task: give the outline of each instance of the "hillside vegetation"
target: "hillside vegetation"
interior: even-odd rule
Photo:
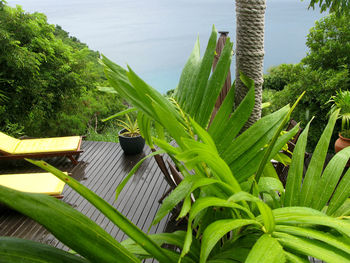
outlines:
[[[46,16],[41,13],[27,13],[20,7],[13,8],[0,1],[0,130],[15,136],[25,135],[30,136],[60,136],[78,134],[86,134],[90,131],[99,132],[111,127],[106,127],[99,120],[125,108],[117,95],[100,93],[95,87],[105,85],[105,79],[102,67],[97,61],[100,56],[98,52],[90,50],[86,44],[82,43],[76,38],[71,36],[59,26],[49,25]]]

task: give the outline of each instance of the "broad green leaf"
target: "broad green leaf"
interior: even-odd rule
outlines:
[[[327,204],[333,193],[336,188],[343,171],[350,157],[350,146],[342,150],[335,155],[330,161],[325,169],[319,182],[318,189],[323,189],[321,195],[315,195],[312,202],[311,207],[315,209],[320,210]],[[347,189],[346,187],[342,189]],[[346,199],[342,200],[345,201]]]
[[[207,145],[203,143],[196,141],[192,139],[182,138],[183,144],[189,149],[175,156],[180,160],[184,162],[189,169],[191,169],[195,166],[203,162],[210,167],[215,176],[229,187],[231,188],[231,193],[238,192],[241,190],[239,185],[237,181],[233,175],[230,169],[225,162],[218,154],[215,149],[211,149],[212,145]]]
[[[286,251],[284,251],[285,257],[286,255],[287,262],[296,263],[310,263],[310,262],[307,258],[303,258],[296,255],[288,252]]]
[[[233,83],[230,90],[229,91],[221,105],[219,109],[211,123],[208,129],[209,134],[214,138],[215,141],[216,136],[223,128],[229,119],[231,114],[232,114],[233,109],[235,92],[235,87],[234,89],[235,84]]]
[[[208,132],[205,130],[191,118],[190,119],[191,125],[192,125],[195,132],[198,136],[200,140],[202,140],[203,143],[209,146],[211,150],[213,150],[216,154],[217,152],[217,151],[215,143]]]
[[[264,134],[262,138],[258,141],[250,148],[230,165],[231,170],[233,171],[235,175],[240,175],[237,179],[240,183],[246,180],[256,172],[262,159],[264,155],[264,151],[266,151],[265,147],[269,140],[273,135],[275,131],[270,129]],[[268,159],[272,159],[276,154],[285,144],[297,131],[298,130],[294,129],[289,132],[279,137]],[[277,129],[277,123],[275,127]]]
[[[84,258],[83,258],[45,244],[23,239],[7,237],[0,237],[0,262],[10,262],[33,263],[45,262],[56,263],[68,262],[75,263],[79,263],[90,262]]]
[[[350,237],[350,222],[346,220],[337,218],[330,217],[319,211],[314,209],[303,207],[287,207],[283,208],[280,208],[272,210],[276,224],[287,223],[292,222],[296,224],[301,224],[318,225],[325,226],[333,228],[341,233]],[[259,220],[258,216],[256,220]]]
[[[274,166],[271,162],[268,162],[265,167],[263,173],[263,177],[269,177],[274,178],[278,180],[279,180],[279,179],[278,175]],[[260,181],[262,180],[261,178]]]
[[[347,198],[343,204],[333,213],[331,215],[335,217],[346,216],[350,216],[350,198]],[[327,209],[327,215],[328,213],[329,209],[328,211]]]
[[[191,92],[190,91],[191,85],[193,81],[198,73],[200,64],[200,45],[198,37],[197,40],[188,60],[185,65],[183,70],[182,71],[180,79],[175,95],[175,97],[177,101],[184,110],[186,107],[186,101],[185,101],[189,96]]]
[[[283,147],[287,144],[289,140],[293,138],[297,133],[299,130],[299,125],[298,123],[295,127],[287,132],[286,132],[279,136],[278,137],[273,146],[267,159],[269,161],[277,155],[277,153],[281,151]]]
[[[350,243],[346,242],[338,237],[337,237],[325,232],[312,229],[303,227],[287,226],[281,225],[277,225],[275,229],[278,232],[282,232],[296,236],[299,236],[316,240],[322,241],[343,251],[350,255]]]
[[[193,175],[191,176],[186,176],[182,182],[170,193],[168,197],[164,199],[162,206],[159,209],[152,223],[152,225],[154,225],[161,221],[161,219],[165,216],[180,202],[187,196],[195,189],[202,186],[207,185],[209,185],[217,182],[218,181],[213,179],[207,178],[202,178],[198,176]]]
[[[330,246],[322,242],[315,240],[300,237],[296,237],[288,234],[278,232],[274,232],[273,235],[283,246],[291,249],[303,254],[312,256],[312,257],[331,263],[344,263],[350,261],[350,255],[332,246]]]
[[[282,152],[278,152],[273,158],[275,160],[285,165],[286,166],[291,164],[291,158],[289,156]]]
[[[328,207],[327,212],[328,215],[332,215],[337,209],[341,207],[350,195],[350,170],[349,168],[347,172],[346,172],[333,195]]]
[[[316,195],[319,190],[318,187],[326,156],[329,144],[334,127],[339,111],[335,111],[331,116],[329,121],[314,151],[303,182],[300,198],[300,206],[311,206],[312,198]]]
[[[154,152],[153,152],[148,155],[140,160],[132,169],[128,174],[118,186],[116,190],[116,192],[115,199],[117,200],[119,196],[119,195],[127,183],[139,168],[144,161],[149,158],[156,155],[161,154],[165,152],[164,150],[159,150]]]
[[[314,209],[306,207],[298,207],[294,206],[296,207],[286,207],[275,209],[272,211],[274,216],[276,220],[279,218],[282,220],[288,220],[288,217],[292,215],[293,216],[301,217],[306,216],[326,216],[324,213]]]
[[[282,263],[286,261],[283,249],[282,247],[276,239],[267,234],[263,234],[255,244],[248,255],[247,259],[246,259],[245,263]]]
[[[264,135],[261,139],[244,154],[240,157],[233,163],[229,167],[235,172],[233,173],[239,175],[238,180],[241,182],[245,180],[249,177],[256,173],[258,168],[266,151],[266,144],[269,138],[271,138],[274,133],[274,130],[270,130],[269,132]],[[276,154],[297,131],[297,127],[279,137],[272,150],[268,158],[269,160],[273,158]],[[262,143],[265,142],[265,144]]]
[[[305,155],[305,151],[307,142],[307,137],[311,121],[307,125],[304,130],[299,137],[297,143],[293,152],[292,161],[288,173],[286,186],[285,193],[284,206],[295,206],[299,204],[301,184],[302,184],[303,171]]]
[[[197,199],[194,203],[190,211],[190,215],[188,221],[188,225],[185,242],[184,241],[183,249],[181,255],[182,257],[186,254],[188,253],[192,240],[192,223],[195,217],[202,211],[210,207],[224,207],[231,208],[243,211],[244,212],[251,218],[249,219],[254,219],[255,217],[248,209],[240,205],[230,201],[225,200],[215,197],[204,197]]]
[[[207,263],[239,263],[239,261],[230,259],[211,259],[213,260],[208,260]]]
[[[94,222],[67,204],[50,196],[42,194],[33,194],[21,192],[0,186],[0,202],[30,217],[41,224],[51,232],[58,239],[72,249],[84,257],[94,262],[140,262],[137,258],[129,252],[123,247],[99,226]]]
[[[165,244],[173,245],[177,247],[182,248],[184,243],[185,234],[187,234],[183,231],[176,231],[172,233],[164,233],[149,235],[150,238],[156,243],[160,246],[164,245]],[[129,250],[129,249],[134,253],[138,254],[139,255],[146,255],[150,258],[150,255],[131,239],[128,239],[120,243],[124,246]],[[194,241],[191,246],[191,249],[188,255],[194,262],[198,262],[199,258],[200,249],[200,245],[198,240],[194,240]]]
[[[149,117],[157,118],[154,113],[152,106],[149,102],[149,98],[144,96],[140,97],[130,82],[127,76],[127,71],[118,65],[114,63],[102,55],[102,62],[105,67],[105,74],[109,82],[118,93],[125,99],[140,110],[144,111]]]
[[[277,152],[274,153],[273,151],[275,147],[275,145],[277,141],[280,136],[280,134],[287,123],[293,111],[305,93],[305,90],[299,97],[290,109],[289,111],[280,124],[267,148],[262,160],[260,164],[255,177],[257,182],[259,182],[261,176],[263,171],[266,164]],[[298,125],[291,130],[293,130],[298,129]],[[283,147],[277,147],[280,148],[276,150],[279,150]]]
[[[190,91],[188,96],[186,98],[187,103],[188,107],[188,112],[193,119],[197,114],[201,104],[206,92],[207,86],[208,81],[212,67],[215,54],[216,45],[217,41],[217,32],[214,25],[213,27],[211,35],[208,42],[206,50],[204,55],[199,69],[198,74],[195,79],[194,85],[188,87]]]
[[[159,138],[161,140],[165,140],[165,135],[163,126],[162,126],[157,122],[155,122],[155,129],[157,134],[157,138]]]
[[[265,192],[269,193],[271,191],[277,191],[283,194],[284,190],[283,186],[280,180],[270,177],[262,177],[259,182],[258,185],[260,193],[261,192]]]
[[[215,71],[211,75],[206,88],[204,94],[202,98],[200,107],[197,112],[196,120],[202,127],[206,126],[208,122],[214,107],[216,101],[221,91],[224,84],[230,67],[232,52],[233,43],[227,37],[225,45],[215,69]]]
[[[240,219],[228,219],[224,220],[218,220],[209,225],[205,230],[203,234],[200,255],[200,263],[205,263],[210,253],[218,241],[225,235],[230,231],[249,225],[253,225],[262,226],[258,222],[254,220]]]
[[[180,153],[181,151],[180,152],[179,148],[173,146],[164,140],[159,139],[154,137],[152,137],[152,139],[157,146],[158,146],[169,154],[171,155],[175,155]]]
[[[154,257],[160,261],[166,261],[173,262],[171,258],[170,258],[165,254],[164,250],[147,237],[149,236],[144,233],[123,215],[111,205],[73,178],[68,176],[52,166],[42,161],[27,160],[36,165],[53,174],[57,177],[61,179],[93,205],[100,211],[117,226],[126,234],[131,238],[141,245],[145,250],[154,255]],[[80,252],[72,247],[75,251]]]
[[[225,200],[215,197],[203,197],[196,200],[191,209],[190,214],[189,221],[192,221],[199,213],[202,210],[212,206],[219,207],[225,207],[232,208],[240,210],[244,212],[252,219],[256,218],[255,217],[248,209],[232,201]]]
[[[213,136],[214,140],[216,141],[219,152],[222,152],[233,140],[238,134],[250,116],[255,103],[255,89],[254,82],[249,86],[249,82],[245,81],[248,85],[249,90],[245,97],[242,101],[238,107],[232,114],[229,120],[220,120],[226,116],[221,117],[219,114],[222,107],[225,106],[225,100],[224,103],[221,107],[217,115],[219,117],[215,117],[212,124],[209,129],[209,133]],[[233,96],[229,93],[234,91],[230,91],[227,96],[227,99]],[[241,79],[245,79],[244,78],[241,74]],[[231,107],[230,114],[232,110],[232,104]]]
[[[181,210],[178,216],[178,219],[183,218],[187,215],[191,208],[191,204],[192,200],[191,195],[187,195],[182,205]]]
[[[247,151],[251,148],[257,145],[261,148],[272,138],[265,138],[262,142],[261,139],[267,134],[273,134],[273,131],[278,128],[277,126],[279,123],[289,111],[289,106],[285,106],[285,107],[276,112],[269,115],[261,119],[254,124],[231,143],[229,145],[225,151],[221,155],[226,162],[231,166],[234,162],[236,160],[243,155],[246,155]],[[256,155],[256,150],[253,154],[252,152],[251,155]],[[272,130],[272,132],[269,131]]]
[[[153,100],[159,106],[157,107],[162,107],[164,111],[175,118],[181,123],[182,119],[179,114],[176,110],[174,106],[162,95],[157,91],[151,87],[146,83],[129,67],[128,66],[129,71],[127,75],[130,81],[140,97],[143,98],[151,103]]]
[[[159,119],[161,124],[166,128],[169,133],[175,140],[180,147],[184,147],[181,139],[183,137],[187,137],[189,136],[185,129],[184,130],[184,126],[180,125],[176,118],[165,109],[159,105],[155,103],[152,104]]]
[[[233,202],[246,201],[252,202],[256,204],[259,210],[261,215],[260,216],[262,219],[262,223],[264,224],[264,228],[263,231],[270,233],[274,230],[275,224],[274,216],[273,215],[271,210],[268,205],[266,205],[263,201],[256,197],[246,192],[240,192],[231,196],[228,200]]]
[[[211,259],[207,261],[208,263],[213,261],[212,260],[220,259],[225,260],[228,262],[232,262],[228,260],[232,260],[235,262],[244,262],[246,258],[250,251],[250,249],[245,247],[235,246],[229,246],[229,248],[227,249],[220,250],[220,252],[212,256]],[[226,242],[226,244],[229,244],[229,242]]]
[[[102,119],[102,122],[104,122],[117,117],[122,116],[126,114],[131,112],[136,111],[136,108],[130,108],[125,110],[110,116],[104,119]]]
[[[151,147],[149,148],[154,148],[151,136],[151,119],[146,115],[142,112],[138,112],[137,117],[137,122],[141,136],[144,138],[147,145]]]

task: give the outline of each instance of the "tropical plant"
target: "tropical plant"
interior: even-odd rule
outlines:
[[[309,125],[304,130],[295,148],[285,191],[275,175],[270,160],[297,131],[298,126],[289,132],[280,134],[296,104],[291,107],[287,106],[276,112],[261,119],[248,129],[240,134],[241,129],[249,117],[254,105],[254,82],[242,75],[241,80],[250,88],[246,97],[232,114],[233,90],[229,93],[208,129],[208,123],[218,95],[225,79],[230,60],[232,44],[228,41],[214,73],[210,74],[216,39],[216,31],[214,30],[203,59],[199,57],[198,41],[184,69],[174,101],[170,102],[140,79],[130,68],[126,70],[104,58],[105,70],[111,85],[137,109],[140,130],[152,148],[155,144],[163,150],[151,154],[151,156],[165,151],[173,159],[184,176],[184,180],[178,186],[164,201],[153,223],[157,223],[178,204],[183,201],[179,217],[188,216],[188,228],[186,232],[166,233],[146,236],[114,208],[78,182],[43,162],[35,161],[31,162],[58,176],[95,206],[131,238],[120,245],[94,223],[69,206],[53,198],[41,195],[22,193],[0,186],[0,201],[40,222],[59,239],[83,257],[79,258],[47,246],[23,240],[2,238],[0,244],[0,253],[9,261],[28,256],[35,258],[49,257],[54,262],[63,257],[68,261],[68,256],[79,262],[137,262],[141,259],[150,257],[162,262],[249,262],[307,262],[308,255],[330,262],[350,262],[350,224],[347,217],[350,213],[348,198],[350,194],[350,171],[346,173],[336,188],[339,179],[350,155],[350,147],[338,153],[323,171],[329,140],[339,112],[334,112],[315,150],[304,180],[303,175],[304,155]],[[176,141],[178,146],[174,147],[164,140],[164,128]],[[165,243],[180,247],[180,252],[168,250],[160,246]],[[156,134],[153,138],[150,133],[151,122],[156,126]],[[130,173],[122,184],[135,172],[141,161]],[[318,194],[319,189],[324,189],[323,194]],[[37,253],[43,250],[47,253]]]
[[[129,137],[135,137],[140,136],[140,131],[138,125],[137,119],[133,118],[135,117],[130,117],[128,113],[134,112],[137,109],[133,108],[129,108],[125,110],[124,110],[106,118],[101,121],[105,122],[108,121],[117,117],[124,116],[125,114],[126,119],[125,121],[120,119],[117,119],[117,125],[126,131],[120,134]]]
[[[350,91],[344,91],[340,90],[336,92],[336,95],[332,96],[330,100],[329,99],[329,103],[333,103],[331,107],[330,113],[332,113],[337,110],[340,110],[339,118],[342,120],[341,129],[341,134],[343,137],[350,138]]]
[[[127,113],[126,116],[126,121],[121,120],[117,120],[118,124],[118,126],[122,127],[125,131],[122,133],[120,134],[129,137],[135,137],[140,135],[140,132],[138,127],[137,120],[132,121],[130,117]]]

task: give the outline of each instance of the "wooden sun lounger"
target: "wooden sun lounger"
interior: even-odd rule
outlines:
[[[58,137],[51,138],[33,139],[25,139],[19,140],[0,132],[0,160],[9,159],[37,158],[42,158],[60,156],[67,156],[75,165],[79,162],[75,159],[83,152],[80,148],[81,146],[82,136]]]

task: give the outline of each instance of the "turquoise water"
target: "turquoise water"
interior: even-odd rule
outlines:
[[[8,4],[12,6],[19,4],[28,12],[40,11],[46,14],[50,23],[60,25],[73,36],[88,44],[90,48],[99,51],[117,63],[123,66],[127,63],[143,78],[152,86],[162,93],[176,87],[182,68],[193,47],[195,41],[198,35],[201,42],[202,51],[204,51],[213,23],[218,30],[229,31],[231,38],[235,39],[235,6],[233,0],[179,0],[175,1],[167,0],[102,0],[98,1],[86,0],[62,0],[58,1],[36,0],[8,0]],[[264,67],[265,71],[271,66],[283,63],[297,63],[307,52],[305,41],[309,29],[314,25],[314,21],[322,17],[318,11],[307,10],[307,4],[298,0],[267,0],[265,39],[265,54]]]

